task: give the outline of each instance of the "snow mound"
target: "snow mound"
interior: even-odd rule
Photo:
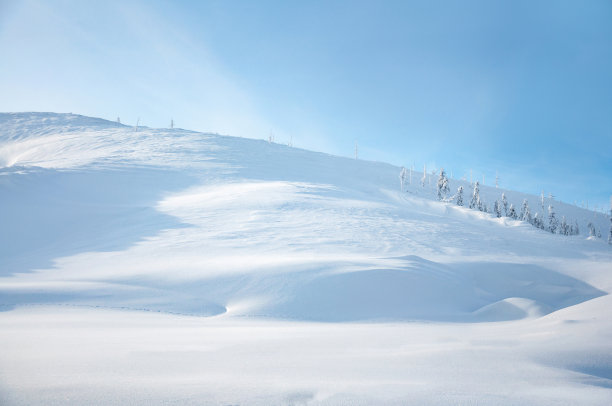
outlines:
[[[484,321],[501,321],[541,316],[564,307],[600,296],[604,293],[576,279],[543,268],[519,264],[490,263],[485,266],[477,264],[442,265],[413,256],[408,258],[409,264],[401,269],[382,269],[337,273],[323,273],[296,286],[287,301],[266,309],[265,313],[274,316],[326,322],[376,320],[421,320],[463,322]]]

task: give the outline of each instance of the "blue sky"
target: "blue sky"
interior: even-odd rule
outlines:
[[[0,111],[41,111],[72,112],[135,123],[138,117],[146,126],[168,126],[171,117],[179,127],[256,138],[267,138],[271,131],[280,143],[293,139],[293,145],[350,157],[357,140],[361,158],[431,168],[443,166],[457,177],[484,174],[489,185],[498,171],[501,186],[538,194],[542,190],[568,202],[589,200],[589,206],[607,207],[612,193],[612,1],[386,1],[195,1],[191,2],[135,1],[100,2],[0,0]]]

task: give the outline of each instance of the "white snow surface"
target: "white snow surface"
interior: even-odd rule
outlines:
[[[610,221],[608,216],[546,199],[570,224],[579,223],[580,236],[554,235],[517,220],[501,218],[435,199],[436,175],[422,188],[420,172],[413,172],[413,183],[400,192],[399,168],[383,163],[343,158],[262,141],[173,129],[136,128],[73,114],[37,113],[0,113],[0,353],[0,405],[98,404],[311,405],[361,404],[608,405],[612,403],[612,246],[605,243]],[[503,191],[518,211],[526,198],[533,213],[542,211],[540,197],[481,185],[481,198],[490,208]],[[464,201],[469,203],[471,188],[467,182],[450,179],[452,194],[460,184],[465,188]],[[592,222],[604,238],[587,238],[587,223]]]

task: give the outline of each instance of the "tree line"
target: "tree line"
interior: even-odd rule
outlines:
[[[547,231],[553,234],[570,235],[580,235],[580,229],[577,220],[568,221],[564,215],[559,219],[552,204],[548,204],[547,214],[545,214],[543,197],[541,203],[541,211],[532,212],[527,199],[523,200],[520,210],[507,200],[505,193],[501,193],[501,198],[494,201],[493,206],[489,206],[480,198],[480,185],[477,180],[473,185],[472,192],[467,206],[472,209],[491,214],[498,218],[505,217],[526,222],[537,228]],[[459,186],[455,194],[449,197],[450,190],[449,181],[445,171],[441,168],[436,186],[438,201],[453,202],[459,206],[465,206],[464,195],[464,186]],[[593,223],[589,222],[587,226],[589,236],[601,238],[601,231],[597,229]],[[404,185],[409,176],[412,184],[412,169],[409,174],[403,167],[400,176],[401,188],[404,189]],[[607,243],[612,244],[612,212],[611,210],[610,225],[610,230]]]

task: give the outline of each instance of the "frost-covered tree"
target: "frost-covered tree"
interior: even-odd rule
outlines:
[[[409,172],[409,184],[412,185],[412,177],[413,167],[411,164]]]
[[[506,197],[505,193],[502,193],[502,204],[504,216],[508,216],[508,209],[509,211],[508,205],[508,201]]]
[[[405,167],[402,167],[399,177],[400,179],[400,189],[403,193],[404,189],[404,186],[406,182],[407,176],[407,171]]]
[[[523,217],[523,221],[525,221],[531,224],[533,223],[533,221],[530,210],[528,207]]]
[[[480,210],[482,208],[479,193],[479,183],[477,180],[474,184],[474,187],[472,197],[469,206],[469,208],[473,209],[476,208]]]
[[[533,219],[533,225],[538,228],[543,229],[544,229],[544,223],[537,212],[536,212]]]
[[[440,171],[440,172],[437,184],[437,195],[439,200],[441,200],[446,199],[447,195],[450,190],[448,179],[445,172],[443,168]]]
[[[526,214],[529,210],[528,202],[527,199],[524,199],[522,205],[521,210],[519,215],[519,219],[525,221],[526,219]]]
[[[558,221],[556,217],[554,209],[552,205],[549,205],[548,210],[548,229],[551,233],[555,234],[557,231],[558,225]]]
[[[612,246],[612,211],[611,209],[610,225],[610,229],[608,239],[608,244],[611,244]]]
[[[426,165],[424,165],[423,174],[423,176],[421,180],[421,186],[424,187],[426,187],[425,186],[427,179]]]
[[[587,227],[589,231],[589,237],[596,237],[596,230],[594,225],[590,222],[587,225]]]
[[[513,204],[510,204],[510,207],[508,211],[508,217],[512,218],[513,219],[517,219],[518,217],[518,216],[514,207]]]
[[[579,221],[575,220],[575,224],[573,228],[573,234],[575,235],[579,235],[580,233],[579,224],[578,226],[578,222]]]
[[[496,200],[494,203],[494,208],[493,206],[494,213],[498,219],[499,218],[501,217],[501,210],[499,201]]]
[[[463,201],[463,186],[459,186],[456,197],[456,204],[459,206],[463,206],[464,202]]]
[[[562,216],[562,218],[559,229],[559,233],[563,235],[569,235],[570,233],[570,228],[568,224],[567,223],[565,216]]]
[[[521,210],[520,219],[524,221],[526,221],[530,223],[533,223],[533,221],[528,203],[526,199],[524,199],[523,204]]]

